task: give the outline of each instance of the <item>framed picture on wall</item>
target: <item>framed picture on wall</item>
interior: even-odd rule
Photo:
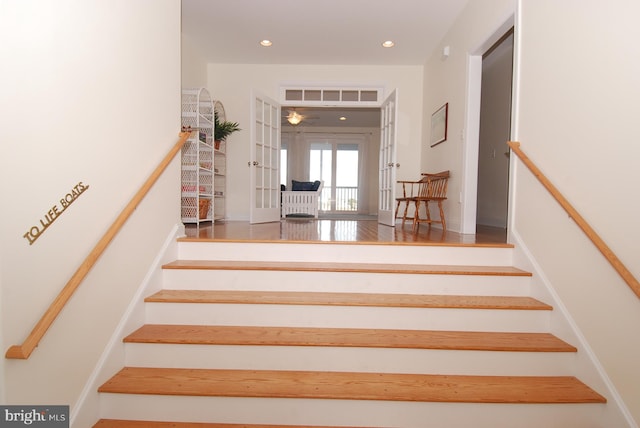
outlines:
[[[430,147],[433,147],[447,140],[448,116],[448,103],[446,103],[433,113],[431,117],[431,136],[430,140],[431,144]]]

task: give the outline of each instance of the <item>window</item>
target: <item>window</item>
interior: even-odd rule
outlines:
[[[288,182],[288,157],[287,144],[283,143],[280,150],[280,183],[286,186]]]
[[[281,101],[287,105],[304,106],[320,105],[329,106],[346,106],[361,107],[368,106],[379,107],[384,92],[382,87],[371,87],[367,88],[353,87],[349,88],[288,86],[280,88],[281,94]]]
[[[359,157],[359,146],[356,144],[338,144],[336,152],[336,192],[335,201],[336,203],[335,210],[340,211],[358,211],[358,197]]]
[[[361,168],[361,142],[345,142],[331,138],[321,139],[313,138],[309,146],[309,180],[324,180],[324,186],[321,197],[321,210],[332,212],[357,212],[359,208],[359,179]]]

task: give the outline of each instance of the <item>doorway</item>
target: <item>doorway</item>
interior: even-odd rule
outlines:
[[[461,209],[461,234],[476,234],[478,222],[477,208],[484,202],[479,201],[479,176],[480,126],[482,101],[493,103],[497,101],[491,99],[490,95],[483,90],[483,57],[491,53],[493,47],[498,45],[510,34],[517,41],[515,29],[515,16],[512,15],[482,41],[467,57],[467,88],[465,124],[462,136],[464,142],[463,157],[462,191],[460,195]],[[517,42],[511,41],[511,50],[513,59],[511,78],[506,80],[507,84],[515,89],[510,93],[507,106],[517,106]],[[499,139],[503,140],[497,144],[495,152],[495,159],[502,157],[509,163],[508,157],[504,154],[507,150],[506,142],[511,140],[511,134],[517,130],[515,128]],[[518,125],[512,122],[513,114],[511,107],[505,117],[509,124],[509,129]],[[504,174],[504,179],[508,190],[509,174],[508,169]],[[496,187],[488,186],[487,194],[495,193]],[[488,152],[489,158],[494,159],[493,147]],[[504,195],[504,204],[508,206],[508,198]],[[508,229],[508,212],[507,208],[506,213]],[[481,222],[488,221],[482,218]]]
[[[478,169],[476,217],[476,229],[486,227],[501,229],[506,233],[507,223],[509,188],[509,150],[505,143],[510,140],[513,70],[513,52],[514,36],[512,28],[492,46],[487,52],[482,55],[482,66]]]
[[[378,171],[378,155],[380,135],[380,108],[297,107],[283,106],[282,111],[280,166],[280,183],[289,189],[292,180],[303,181],[323,180],[324,184],[321,197],[320,216],[326,218],[361,218],[375,215],[377,211]],[[286,119],[294,111],[304,117],[301,123],[292,126]]]
[[[335,128],[339,130],[323,130],[325,132],[369,134],[371,141],[377,142],[379,153],[377,165],[377,174],[366,174],[369,180],[377,180],[379,185],[370,187],[377,190],[378,194],[372,199],[378,202],[375,213],[380,223],[394,226],[392,214],[395,197],[395,169],[399,166],[396,161],[397,103],[397,90],[394,90],[382,101],[383,88],[354,88],[334,89],[281,87],[281,102],[279,103],[262,96],[255,92],[252,96],[251,122],[257,124],[251,128],[250,146],[251,156],[248,165],[254,167],[250,176],[251,196],[250,222],[261,222],[278,221],[279,217],[274,209],[281,198],[272,197],[295,176],[290,174],[292,168],[301,166],[292,159],[300,134],[298,130],[301,124],[309,121],[312,117],[293,110],[307,108],[319,108],[318,112],[334,108],[343,109],[364,110],[375,109],[376,125],[365,131],[353,129],[347,131],[343,125]],[[289,136],[285,136],[285,124],[293,126]],[[266,149],[268,165],[264,163],[264,157],[259,157]],[[358,195],[362,194],[362,183],[358,182]],[[286,176],[280,169],[281,164],[287,167]],[[263,179],[266,175],[256,173],[268,170],[267,181]],[[305,161],[308,180],[309,162]],[[268,193],[268,200],[263,194]],[[345,121],[341,116],[338,120]],[[373,165],[370,161],[366,165]]]

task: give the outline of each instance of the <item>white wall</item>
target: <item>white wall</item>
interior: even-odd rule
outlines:
[[[3,357],[0,362],[0,403],[6,403],[6,390],[5,361]],[[2,299],[3,289],[2,261],[2,255],[0,252],[0,308],[4,308],[3,297]],[[3,318],[4,317],[0,316],[0,345],[2,345],[4,350],[4,342],[5,344],[3,330],[4,332],[4,323]]]
[[[4,201],[0,229],[2,247],[0,255],[2,353],[12,344],[20,344],[63,286],[154,168],[177,141],[180,128],[180,0],[60,0],[55,2],[35,0],[9,0],[1,2],[0,19],[2,70],[0,184]],[[174,161],[88,276],[29,360],[4,360],[3,402],[15,404],[68,404],[73,406],[122,314],[166,236],[179,221],[179,164]],[[22,236],[80,181],[89,186],[32,245]]]
[[[338,85],[342,84],[383,85],[390,91],[395,88],[399,89],[398,161],[401,165],[398,171],[398,179],[414,179],[419,176],[420,169],[419,158],[422,128],[422,66],[318,66],[296,65],[209,64],[208,73],[208,86],[213,97],[224,104],[228,120],[239,122],[243,130],[232,135],[228,140],[227,217],[232,220],[247,220],[249,216],[249,176],[248,172],[250,127],[249,119],[251,100],[251,91],[255,89],[278,101],[278,89],[280,84],[295,82],[321,82]]]
[[[516,139],[521,142],[522,148],[617,254],[636,277],[640,279],[640,234],[637,224],[640,212],[637,184],[640,180],[637,116],[640,87],[637,80],[640,73],[640,29],[635,21],[640,14],[640,2],[624,0],[615,0],[606,3],[575,0],[522,0],[520,34],[520,81]],[[527,244],[580,328],[635,418],[640,422],[640,335],[640,299],[633,294],[584,235],[523,167],[518,164],[515,178],[517,185],[513,229]]]
[[[181,38],[181,80],[183,88],[200,87],[207,87],[207,64],[200,54],[194,43],[188,36],[182,35]]]

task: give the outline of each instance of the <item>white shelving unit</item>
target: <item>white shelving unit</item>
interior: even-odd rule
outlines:
[[[190,88],[182,90],[182,126],[191,128],[195,130],[183,146],[181,158],[181,215],[183,223],[192,223],[211,222],[214,218],[214,146],[213,142],[214,114],[213,102],[206,88]]]

